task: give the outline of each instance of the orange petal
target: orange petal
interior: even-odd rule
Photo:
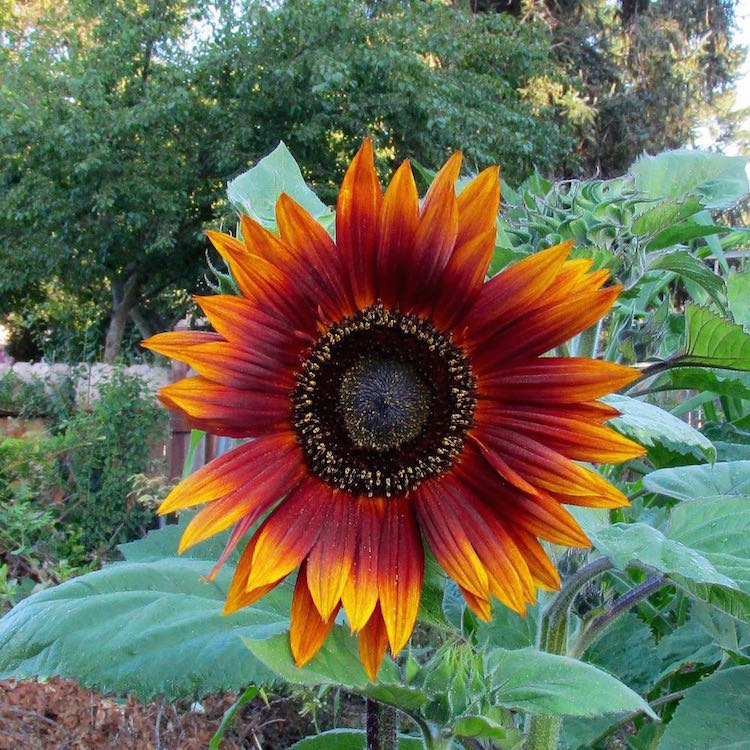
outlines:
[[[529,363],[525,362],[504,367],[483,377],[477,385],[481,396],[503,401],[522,403],[563,404],[590,400],[618,390],[638,378],[641,374],[635,369],[611,362],[582,358],[563,358],[541,357]]]
[[[601,496],[600,507],[621,507],[627,504],[627,500],[621,492],[599,475],[580,466],[551,448],[517,431],[494,425],[483,425],[481,433],[483,442],[490,446],[513,468],[533,485],[542,489],[570,496]]]
[[[437,282],[454,249],[458,230],[458,211],[455,192],[455,183],[459,173],[462,155],[457,151],[446,163],[437,174],[425,197],[420,213],[419,224],[414,239],[413,253],[410,257],[407,278],[420,280],[416,287],[408,288],[410,300],[405,298],[401,300],[404,309],[410,309],[415,305],[419,309],[426,305],[431,307]]]
[[[192,519],[183,533],[179,547],[179,553],[228,528],[242,519],[248,519],[252,525],[283,495],[292,490],[307,473],[304,460],[296,449],[288,451],[286,455],[273,460],[247,484],[226,496],[209,504]]]
[[[290,621],[290,646],[296,665],[301,667],[312,659],[319,650],[333,627],[340,605],[334,607],[330,615],[326,618],[321,618],[308,589],[306,563],[303,561],[298,574],[291,606]]]
[[[352,566],[359,522],[358,507],[361,501],[343,492],[336,492],[328,502],[328,514],[317,541],[312,548],[307,559],[308,588],[321,617],[327,619],[339,602]]]
[[[496,165],[482,171],[459,195],[457,199],[457,205],[459,213],[459,228],[456,243],[457,249],[490,230],[495,230],[500,198],[500,188],[499,169]]]
[[[378,597],[378,551],[381,535],[382,519],[384,514],[386,501],[378,499],[360,499],[359,504],[359,527],[353,562],[348,578],[341,597],[352,632],[357,632],[367,623],[377,603]]]
[[[359,651],[361,660],[366,673],[371,681],[375,683],[388,643],[388,636],[379,605],[377,606],[367,622],[359,632]]]
[[[336,243],[341,255],[341,262],[351,275],[351,284],[355,303],[361,309],[375,303],[375,257],[377,226],[382,198],[382,189],[375,172],[373,148],[370,139],[366,139],[347,170],[339,192],[336,215]]]
[[[332,492],[331,488],[315,479],[309,479],[304,481],[288,495],[262,524],[255,536],[255,548],[247,584],[248,591],[268,584],[285,576],[300,564],[316,541],[328,514]]]
[[[437,561],[449,576],[462,587],[481,599],[489,600],[489,592],[487,574],[462,525],[461,516],[455,513],[453,505],[445,498],[440,486],[435,483],[426,483],[419,486],[414,494],[414,502],[420,525],[427,542]]]
[[[299,279],[290,278],[287,267],[280,268],[261,256],[251,254],[243,243],[225,234],[208,231],[207,235],[217,250],[228,263],[233,276],[243,296],[259,305],[271,313],[299,324],[309,322],[309,305],[301,294]]]
[[[396,655],[408,641],[415,623],[419,606],[424,569],[424,554],[410,499],[399,497],[386,501],[378,560],[378,585],[381,608],[392,653]]]
[[[301,278],[308,274],[311,288],[314,294],[313,300],[321,305],[331,320],[352,314],[355,309],[353,299],[348,295],[345,281],[340,276],[340,271],[349,271],[338,262],[338,251],[333,241],[325,230],[305,209],[286,194],[281,194],[276,205],[276,219],[282,238],[291,247],[295,257],[296,276]]]
[[[214,333],[203,331],[171,331],[173,332],[160,333],[142,341],[140,345],[149,350],[177,359],[176,355],[192,347],[218,341],[222,341],[222,337]]]
[[[569,240],[553,247],[523,259],[504,270],[483,286],[472,312],[469,335],[470,342],[480,341],[497,329],[499,321],[504,322],[512,320],[531,308],[545,293],[555,281],[574,243]]]
[[[398,302],[401,285],[409,280],[403,278],[404,270],[408,256],[413,252],[414,240],[419,223],[419,203],[417,189],[409,162],[405,160],[394,175],[386,191],[381,209],[378,228],[376,263],[378,296],[388,306],[393,306]]]
[[[312,336],[302,334],[287,322],[281,321],[242,297],[229,295],[195,296],[194,298],[215,330],[223,337],[237,346],[252,351],[256,361],[269,367],[281,362],[293,366],[298,364],[301,350],[313,343]]]
[[[279,583],[280,579],[258,588],[248,591],[246,585],[255,548],[255,537],[248,542],[248,543],[241,557],[232,580],[223,611],[223,615],[228,615],[254,603],[271,591]]]
[[[472,347],[480,377],[516,360],[528,359],[539,355],[566,341],[595,323],[607,313],[613,305],[622,288],[617,285],[579,294],[557,304],[533,309],[523,317],[523,336],[513,335],[513,324],[506,329],[504,323],[500,323],[492,337],[488,337],[481,348]]]
[[[251,514],[243,518],[235,525],[225,546],[220,556],[208,576],[206,576],[206,580],[213,581],[242,538],[249,532],[255,519]]]
[[[192,474],[173,488],[159,507],[158,512],[164,514],[222,498],[239,489],[247,487],[264,469],[277,467],[277,461],[283,461],[296,448],[296,437],[291,431],[260,438],[227,452]]]
[[[521,475],[508,465],[498,453],[487,446],[475,435],[470,432],[467,436],[481,451],[487,461],[497,472],[502,478],[522,491],[532,495],[538,494],[537,488],[524,479]]]
[[[560,589],[559,573],[541,545],[534,536],[517,527],[513,527],[507,530],[525,560],[535,584],[548,591],[555,591]]]
[[[491,619],[491,606],[489,598],[485,599],[477,596],[473,593],[464,588],[459,585],[459,589],[467,604],[474,614],[481,620],[488,623]]]
[[[240,389],[215,383],[201,376],[183,379],[159,390],[157,398],[169,408],[181,412],[191,426],[211,433],[233,437],[251,437],[289,429],[290,400],[287,394],[272,393]]]

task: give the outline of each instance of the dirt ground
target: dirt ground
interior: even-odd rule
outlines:
[[[0,750],[206,750],[226,710],[237,697],[231,693],[203,698],[199,704],[158,702],[142,705],[131,699],[118,701],[81,688],[72,680],[53,679],[46,683],[0,681]],[[299,739],[316,731],[309,709],[316,699],[311,696],[268,696],[269,706],[258,697],[238,714],[231,728],[225,732],[220,750],[284,750]],[[339,724],[360,727],[364,709],[359,698],[347,696],[341,701],[343,714]],[[333,720],[330,703],[318,705],[316,716],[319,730],[331,728]]]

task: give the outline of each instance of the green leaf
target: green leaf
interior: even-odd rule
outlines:
[[[679,360],[684,364],[694,364],[703,366],[750,371],[750,335],[743,330],[742,326],[734,324],[707,309],[689,304],[686,311],[686,354]]]
[[[653,713],[647,703],[632,690],[612,676],[589,664],[566,657],[542,652],[532,648],[511,651],[497,648],[488,654],[486,662],[486,673],[489,679],[495,704],[536,714],[579,716],[588,716],[625,711],[642,711],[653,717]]]
[[[741,666],[715,672],[692,688],[676,709],[658,746],[658,750],[737,750],[750,749],[750,666]]]
[[[735,587],[734,582],[718,572],[712,564],[698,552],[681,543],[668,538],[657,529],[643,523],[622,524],[618,523],[601,530],[592,538],[593,545],[601,552],[610,558],[617,568],[624,570],[631,564],[645,565],[660,572],[704,583],[716,584],[730,588]]]
[[[331,212],[306,184],[298,165],[284,143],[280,142],[277,148],[251,168],[230,182],[227,188],[227,194],[230,202],[239,211],[246,214],[271,230],[276,227],[275,212],[276,202],[281,193],[286,193],[302,206],[315,218],[320,219]]]
[[[750,331],[750,270],[742,273],[733,273],[728,276],[726,281],[728,297],[728,306],[735,323],[741,325]]]
[[[307,737],[290,746],[289,750],[366,750],[366,734],[363,730],[345,729],[333,729],[314,736]],[[423,750],[424,746],[423,742],[420,738],[398,735],[398,750]]]
[[[712,271],[701,261],[692,256],[686,251],[678,251],[658,256],[648,266],[647,271],[662,270],[671,271],[682,277],[690,280],[700,285],[723,310],[726,304],[726,288],[723,279]]]
[[[712,465],[690,466],[673,469],[661,469],[650,473],[643,478],[643,485],[648,491],[681,500],[690,500],[720,496],[750,496],[750,461],[738,461],[735,462],[716,463]]]
[[[651,630],[636,614],[629,612],[615,620],[603,633],[601,637],[590,646],[586,653],[586,661],[604,669],[641,694],[645,694],[649,691],[660,671],[661,663],[655,652],[656,644]]]
[[[636,235],[648,238],[654,237],[669,227],[671,227],[703,209],[701,203],[693,196],[680,201],[671,199],[661,200],[653,204],[645,204],[649,206],[636,216],[631,227],[632,232]]]
[[[502,740],[507,738],[509,730],[501,724],[488,717],[477,715],[465,715],[458,718],[454,723],[452,729],[453,734],[457,736],[491,738],[489,739]]]
[[[335,626],[321,649],[311,661],[302,668],[296,667],[290,650],[288,633],[277,634],[267,638],[261,637],[244,639],[246,645],[256,658],[288,682],[310,686],[327,685],[337,685],[407,711],[413,710],[425,704],[429,700],[425,693],[415,688],[400,684],[400,675],[393,661],[387,658],[383,662],[376,683],[370,683],[360,661],[356,639],[343,626]]]
[[[686,221],[670,227],[658,233],[647,245],[647,251],[651,252],[673,246],[689,242],[695,239],[706,237],[730,231],[728,227],[721,226],[710,224],[700,224]]]
[[[699,551],[718,571],[734,580],[743,591],[750,593],[750,495],[744,496],[727,496],[682,502],[672,509],[668,533],[669,537]],[[747,478],[750,484],[750,472]]]
[[[221,614],[233,569],[227,564],[212,583],[199,580],[211,567],[203,560],[170,558],[156,561],[117,563],[30,596],[0,619],[0,676],[19,678],[60,676],[74,678],[83,684],[106,692],[131,693],[144,700],[157,696],[176,697],[243,688],[249,682],[262,683],[272,679],[272,674],[242,646],[240,634],[255,634],[257,638],[287,628],[292,587],[283,584],[254,605],[226,618]]]
[[[745,196],[750,188],[746,172],[747,159],[743,157],[732,157],[712,152],[684,149],[679,149],[652,156],[644,154],[629,168],[638,190],[651,198],[671,197],[677,199],[689,194],[697,195],[706,209],[725,209],[731,207]]]
[[[654,380],[651,387],[658,390],[681,389],[712,393],[720,396],[726,396],[746,399],[750,399],[750,374],[735,370],[729,370],[694,367],[677,367],[669,370],[658,377]],[[704,434],[713,442],[713,438],[708,433]]]
[[[614,429],[649,449],[649,453],[657,460],[665,455],[670,456],[691,456],[703,461],[714,461],[716,456],[715,448],[707,438],[688,424],[658,407],[638,399],[612,394],[602,400],[620,411],[622,415],[607,423]]]
[[[712,440],[717,450],[718,457],[721,461],[730,462],[744,460],[750,461],[750,432],[741,430],[730,423],[708,425],[704,430],[707,437]]]
[[[687,664],[694,664],[709,665],[716,664],[721,660],[722,654],[721,649],[714,643],[712,637],[692,618],[685,623],[666,635],[660,640],[656,651],[662,663],[660,679],[675,673]]]

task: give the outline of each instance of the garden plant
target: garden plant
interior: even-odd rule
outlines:
[[[197,374],[161,389],[159,399],[196,430],[237,438],[237,447],[177,484],[159,508],[178,520],[120,547],[124,560],[24,598],[0,620],[0,677],[66,676],[113,693],[174,699],[233,689],[239,696],[211,744],[217,749],[236,711],[257,695],[286,683],[362,695],[368,703],[366,728],[341,727],[298,741],[297,750],[365,748],[627,748],[669,750],[746,747],[750,730],[750,276],[743,266],[750,230],[734,226],[749,191],[745,158],[682,150],[640,157],[621,178],[551,182],[536,174],[514,188],[502,182],[496,167],[462,178],[460,154],[451,155],[438,173],[404,161],[384,191],[375,172],[373,147],[367,138],[350,164],[333,209],[316,197],[284,144],[228,185],[228,198],[239,214],[236,234],[208,232],[225,265],[209,269],[214,294],[196,298],[211,328],[153,335],[144,346],[189,364]]]

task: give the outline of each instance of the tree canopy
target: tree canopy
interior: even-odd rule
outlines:
[[[499,162],[511,185],[537,169],[546,174],[619,170],[644,148],[655,150],[684,143],[700,116],[724,113],[738,57],[731,45],[732,3],[727,0],[661,0],[648,5],[623,1],[618,7],[602,0],[501,3],[286,0],[282,3],[193,0],[69,0],[54,4],[38,1],[0,10],[0,126],[2,203],[0,207],[0,315],[13,313],[40,339],[54,326],[66,336],[88,326],[96,342],[90,353],[114,359],[129,325],[144,334],[171,324],[201,282],[206,227],[233,220],[224,196],[225,183],[284,140],[318,193],[331,203],[345,166],[364,135],[373,137],[383,177],[405,156],[433,168],[452,151],[461,147],[472,170]],[[82,357],[80,340],[74,337],[67,356]]]

